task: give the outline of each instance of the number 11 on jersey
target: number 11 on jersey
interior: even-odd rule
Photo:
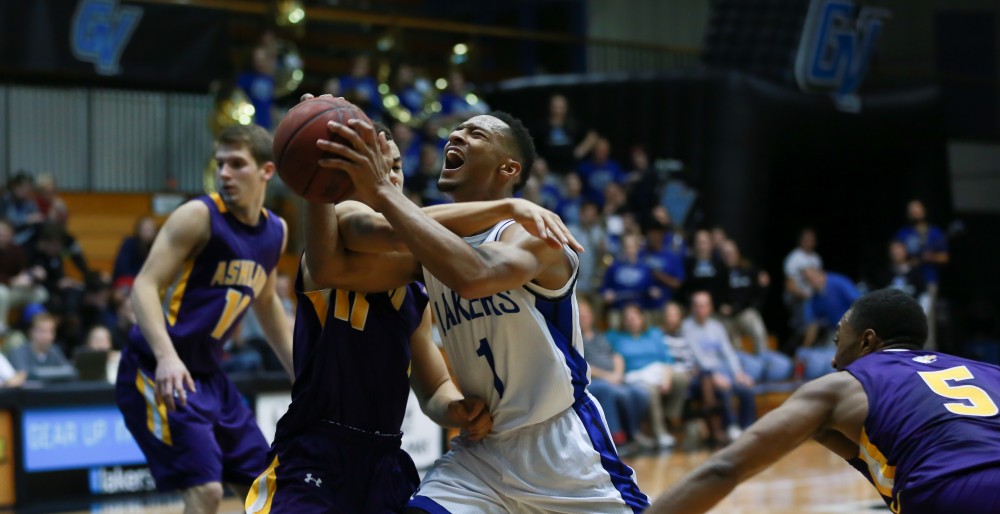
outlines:
[[[504,384],[497,374],[496,369],[494,356],[492,351],[486,338],[482,338],[479,342],[480,344],[477,350],[477,355],[481,357],[485,357],[489,366],[493,374],[494,386],[501,398],[504,396]]]

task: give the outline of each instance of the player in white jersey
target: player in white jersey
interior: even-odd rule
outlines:
[[[649,503],[634,481],[634,472],[619,459],[598,404],[586,391],[590,373],[583,352],[574,293],[578,264],[577,255],[563,244],[545,244],[552,241],[572,242],[565,234],[547,235],[543,219],[521,224],[509,220],[463,241],[408,201],[391,183],[385,157],[385,142],[366,122],[351,121],[348,126],[331,123],[331,132],[348,140],[346,145],[320,140],[318,147],[338,157],[320,161],[321,165],[350,173],[359,197],[384,217],[368,217],[369,226],[342,237],[352,251],[369,252],[408,250],[423,265],[423,276],[458,385],[465,394],[485,398],[494,417],[494,430],[483,442],[460,441],[429,471],[410,503],[407,512],[436,514],[550,512],[624,513],[642,511]],[[445,148],[445,164],[437,186],[459,202],[506,199],[526,180],[534,157],[534,146],[525,126],[508,114],[498,112],[471,118],[453,131]],[[395,277],[388,273],[380,275],[382,291],[414,276]]]

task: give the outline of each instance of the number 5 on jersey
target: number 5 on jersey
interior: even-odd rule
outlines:
[[[948,383],[949,379],[956,382],[975,379],[970,370],[965,366],[959,366],[939,371],[931,372],[917,372],[934,393],[946,398],[964,401],[944,403],[944,407],[954,414],[981,417],[990,417],[1000,413],[997,405],[987,392],[980,388],[972,385],[952,385]]]

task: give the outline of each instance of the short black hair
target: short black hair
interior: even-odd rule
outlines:
[[[521,120],[504,111],[492,111],[488,115],[496,118],[505,123],[509,128],[514,144],[515,159],[521,164],[520,180],[514,187],[515,192],[524,187],[530,177],[532,168],[537,157],[534,143],[529,131]]]
[[[380,121],[373,121],[373,124],[376,135],[381,132],[384,133],[387,141],[394,141],[393,135],[391,129],[387,125]]]
[[[928,337],[927,318],[921,306],[912,296],[896,289],[888,288],[874,291],[863,296],[854,302],[848,322],[853,329],[859,333],[871,328],[882,341],[882,345],[901,345],[911,347],[915,349],[922,348]]]

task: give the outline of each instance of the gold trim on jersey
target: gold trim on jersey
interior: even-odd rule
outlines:
[[[320,324],[321,328],[325,328],[325,324],[328,312],[329,305],[330,289],[322,289],[324,290],[304,292],[305,296],[309,300],[315,311]]]
[[[172,438],[169,426],[167,409],[166,404],[157,398],[155,382],[141,371],[137,371],[136,380],[136,386],[146,401],[147,421],[147,427],[152,434],[158,439],[167,445],[172,447]]]
[[[395,309],[399,311],[406,297],[408,286],[404,286],[391,291],[388,293],[392,304]]]
[[[229,210],[225,202],[221,197],[220,193],[211,193],[210,198],[212,199],[220,213],[225,213]]]
[[[172,293],[167,319],[169,325],[172,326],[176,323],[182,300],[186,287],[194,266],[194,260],[190,260],[185,264],[184,269]]]
[[[245,501],[245,510],[247,514],[268,514],[271,509],[273,499],[276,492],[276,468],[279,464],[277,454],[269,466],[254,482]]]
[[[879,493],[888,498],[892,497],[896,467],[889,465],[886,458],[880,450],[870,441],[864,428],[862,428],[861,436],[859,445],[860,449],[860,457],[867,463],[873,482]]]

